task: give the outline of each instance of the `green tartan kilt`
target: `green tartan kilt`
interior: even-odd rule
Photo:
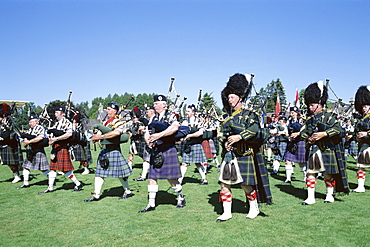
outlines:
[[[241,175],[243,179],[242,185],[256,185],[257,183],[256,173],[254,164],[253,155],[246,155],[248,156],[237,157],[237,159],[240,170]]]
[[[321,150],[322,155],[322,159],[325,171],[324,171],[321,173],[328,174],[338,174],[339,172],[338,164],[334,150],[328,149],[330,150]],[[309,157],[310,157],[318,150],[318,146],[315,145],[310,152]]]
[[[23,162],[23,156],[20,147],[18,147],[15,149],[7,145],[6,147],[2,148],[0,148],[0,154],[3,166],[4,165],[21,165]]]

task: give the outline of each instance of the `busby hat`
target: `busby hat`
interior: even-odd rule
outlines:
[[[365,105],[370,105],[370,86],[360,86],[357,91],[355,95],[355,108],[358,112],[362,113],[362,106]]]
[[[55,109],[55,111],[60,111],[64,113],[65,113],[65,107],[63,106],[56,106]]]
[[[117,111],[119,110],[119,107],[116,102],[112,102],[108,103],[108,106],[106,107],[109,107]]]
[[[287,121],[287,117],[286,116],[282,116],[278,119],[280,120]]]
[[[299,112],[300,111],[298,107],[297,106],[293,106],[292,108],[291,106],[289,110],[292,112],[292,111],[297,112]]]
[[[231,109],[229,104],[228,99],[229,94],[235,94],[239,96],[242,100],[244,102],[245,102],[249,95],[251,90],[252,84],[251,79],[251,75],[245,75],[238,73],[237,73],[230,77],[228,83],[227,81],[226,87],[222,90],[221,95],[223,105],[223,109],[228,113]]]
[[[154,107],[152,106],[146,106],[145,110],[154,110]]]
[[[309,85],[306,89],[304,93],[304,99],[305,103],[307,106],[312,103],[318,103],[322,105],[323,106],[325,105],[328,98],[328,92],[327,88],[323,83],[323,81],[319,81]]]
[[[155,95],[153,96],[154,102],[160,101],[164,101],[167,102],[167,100],[166,96],[162,95]]]
[[[36,115],[30,115],[28,118],[29,122],[31,120],[38,119],[40,118]]]

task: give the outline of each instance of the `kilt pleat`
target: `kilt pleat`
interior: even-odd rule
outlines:
[[[96,175],[97,177],[112,178],[120,178],[127,177],[133,174],[132,170],[128,164],[126,160],[119,150],[110,150],[104,149],[100,151],[97,163],[96,170]],[[107,154],[109,162],[109,165],[107,169],[103,169],[100,165],[99,159],[105,154]]]
[[[11,146],[7,146],[4,148],[0,148],[0,152],[1,158],[3,165],[21,165],[23,161],[23,158],[20,147],[15,149],[10,147]]]
[[[48,170],[50,166],[45,153],[41,152],[37,152],[35,156],[33,157],[32,162],[27,159],[24,160],[22,167],[31,170],[42,170],[40,171]]]
[[[298,147],[296,152],[297,153],[293,154],[287,150],[286,151],[285,160],[288,160],[292,162],[299,163],[304,163],[306,162],[305,153],[306,151],[305,146],[305,142],[303,141],[299,141],[297,144]]]
[[[167,150],[168,151],[163,152],[164,160],[163,164],[161,168],[155,168],[151,163],[148,178],[151,179],[176,179],[180,177],[181,177],[180,166],[180,164],[178,158],[177,151],[175,147],[173,147]]]
[[[74,170],[74,168],[71,161],[69,152],[67,148],[63,148],[57,152],[57,162],[50,161],[50,170],[55,170],[62,171],[62,172]]]
[[[279,153],[274,155],[274,159],[280,161],[285,161],[285,155],[287,146],[287,142],[280,142],[278,145]]]
[[[247,185],[256,185],[257,183],[256,173],[254,164],[253,155],[246,155],[248,156],[237,157],[237,159],[240,170],[241,175],[243,179],[243,182],[240,184]]]
[[[334,150],[321,150],[323,164],[325,171],[323,171],[323,174],[338,174],[339,172],[338,164],[335,152]],[[313,145],[311,150],[309,156],[310,157],[319,149],[317,145]]]
[[[204,140],[201,145],[202,145],[205,155],[207,159],[212,159],[213,157],[212,151],[211,150],[210,145],[208,140]]]
[[[191,145],[191,152],[188,154],[184,152],[182,154],[182,162],[187,163],[202,163],[207,161],[206,157],[204,153],[203,148],[201,144],[193,144],[195,145]]]

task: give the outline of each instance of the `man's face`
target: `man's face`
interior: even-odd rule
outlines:
[[[370,113],[370,105],[362,105],[362,109],[364,114],[365,115]]]
[[[153,106],[156,112],[159,113],[160,113],[165,110],[166,106],[167,105],[165,101],[158,101],[154,102]]]
[[[194,116],[194,112],[189,108],[188,107],[186,111],[186,115],[189,119],[190,118]]]
[[[29,125],[32,129],[33,128],[38,124],[38,120],[36,119],[33,119],[29,120]]]
[[[111,118],[115,116],[117,112],[118,111],[113,108],[109,107],[107,107],[106,111],[109,118]]]
[[[309,106],[309,111],[310,109],[311,113],[316,114],[320,112],[320,110],[321,112],[323,108],[321,104],[317,103],[310,103]]]
[[[147,112],[146,113],[147,117],[151,118],[151,117],[155,115],[155,111],[153,109],[149,109],[145,111]]]
[[[55,111],[55,116],[57,120],[61,120],[64,116],[65,115],[64,112],[60,111]]]

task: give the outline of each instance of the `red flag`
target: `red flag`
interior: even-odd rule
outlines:
[[[278,117],[281,110],[280,107],[281,109],[279,96],[277,93],[277,98],[275,108],[275,113],[276,117]]]
[[[300,104],[299,97],[298,89],[296,88],[295,102],[295,106],[299,108],[300,108]]]

